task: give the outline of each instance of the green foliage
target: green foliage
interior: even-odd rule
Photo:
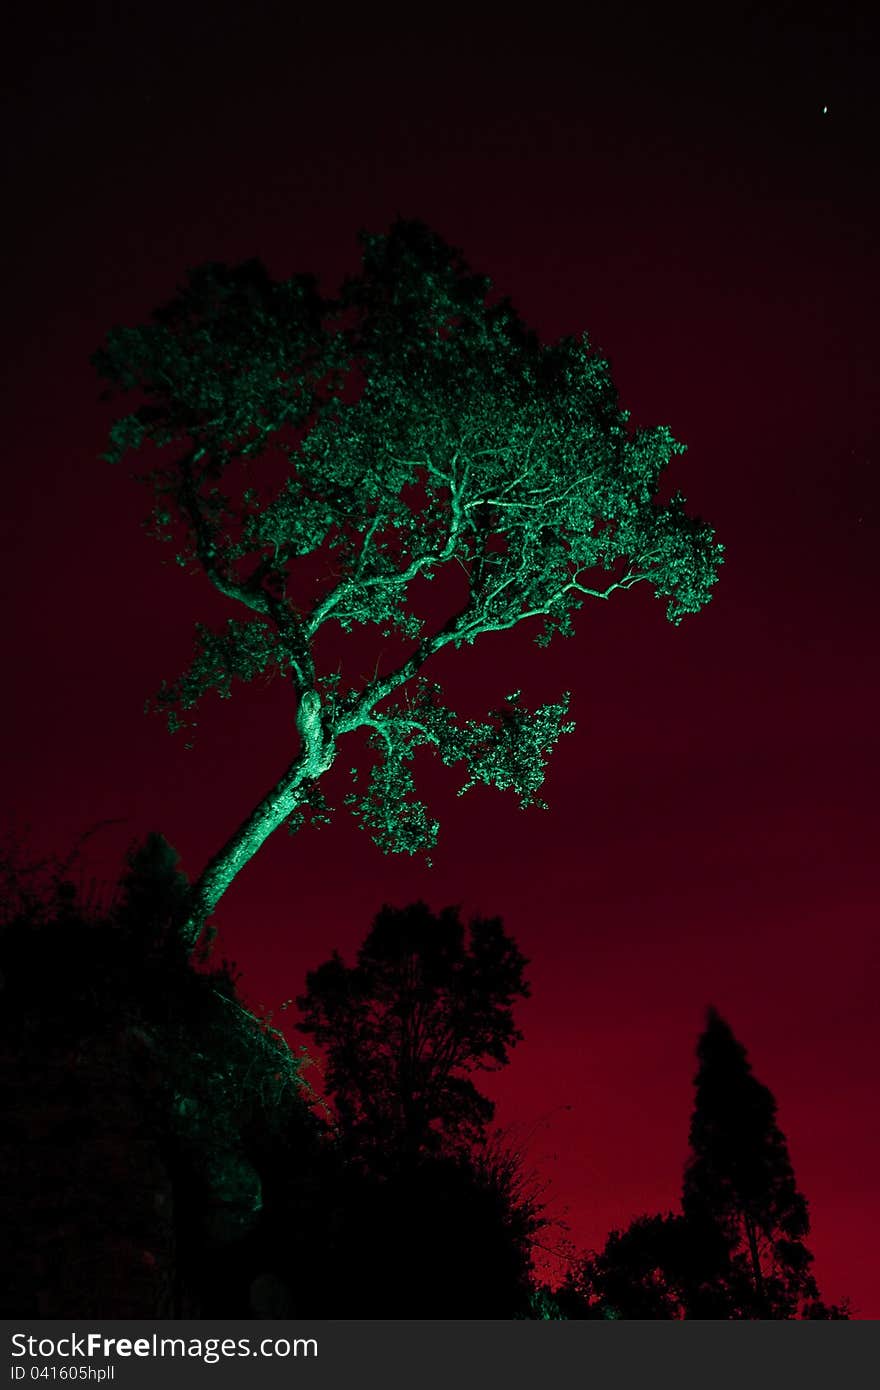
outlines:
[[[559,702],[546,705],[531,713],[520,704],[520,690],[506,696],[505,704],[491,714],[488,723],[468,721],[460,732],[451,732],[440,752],[444,762],[451,763],[464,759],[470,775],[459,791],[459,796],[480,782],[503,789],[511,788],[519,795],[522,808],[535,804],[546,810],[546,804],[535,795],[543,781],[547,756],[560,734],[574,731],[574,721],[563,722],[570,698],[567,691]]]
[[[287,654],[277,635],[264,620],[256,619],[243,622],[229,618],[223,633],[214,633],[205,624],[196,624],[196,656],[190,668],[173,685],[163,684],[154,700],[147,702],[147,711],[154,709],[165,712],[169,729],[173,733],[191,723],[186,716],[208,690],[215,689],[221,699],[230,699],[234,679],[248,683],[263,674],[276,674],[283,668]]]
[[[378,754],[369,772],[365,791],[348,793],[345,802],[383,850],[417,852],[434,846],[439,825],[415,794],[415,782],[409,765],[419,747],[433,747],[447,767],[464,761],[467,774],[459,796],[480,783],[516,791],[522,807],[547,805],[536,794],[544,779],[547,756],[560,735],[574,730],[573,721],[564,721],[569,699],[567,692],[559,702],[530,711],[522,706],[519,690],[507,696],[503,705],[490,713],[488,721],[458,721],[456,714],[442,703],[440,686],[417,677],[404,702],[386,703],[381,712],[372,714],[369,746]],[[358,767],[350,769],[354,782],[362,780]]]
[[[551,1290],[543,1285],[532,1290],[529,1302],[529,1313],[520,1316],[531,1320],[567,1320]]]
[[[414,853],[431,848],[436,842],[439,822],[430,816],[424,803],[415,796],[415,780],[408,765],[421,741],[416,732],[405,723],[384,718],[371,735],[368,745],[379,754],[369,771],[366,788],[359,797],[355,792],[348,793],[344,799],[358,821],[370,834],[381,850]],[[353,769],[354,776],[358,778],[358,769]]]
[[[433,844],[438,825],[416,795],[411,763],[415,747],[430,744],[446,763],[466,762],[465,790],[479,781],[515,791],[524,805],[536,802],[548,752],[564,731],[568,697],[528,714],[513,695],[485,721],[458,721],[420,681],[421,668],[436,654],[533,620],[538,645],[573,632],[573,617],[588,597],[606,599],[643,581],[652,587],[674,625],[707,603],[723,555],[710,526],[686,513],[681,495],[660,501],[663,471],[681,447],[666,427],[632,430],[604,360],[584,335],[545,345],[455,250],[420,222],[397,221],[386,235],[362,234],[363,266],[332,299],[322,297],[309,274],[275,283],[259,262],[203,266],[145,326],[113,329],[93,361],[114,389],[138,392],[141,403],[113,425],[108,456],[115,462],[134,450],[148,463],[144,477],[154,490],[153,534],[174,544],[180,565],[200,568],[223,597],[249,610],[248,622],[231,620],[217,633],[199,624],[193,666],[153,701],[175,727],[209,689],[228,697],[234,684],[277,672],[290,684],[292,709],[316,695],[320,704],[277,790],[242,824],[198,888],[203,917],[269,831],[295,814],[301,788],[330,767],[343,736],[366,727],[377,757],[365,787],[349,804],[383,849],[416,852]],[[316,640],[330,624],[345,633],[363,624],[410,647],[396,669],[372,679],[336,681],[319,668]],[[420,603],[420,582],[448,570],[465,580],[465,598],[438,619]]]
[[[127,450],[149,440],[161,447],[184,437],[211,447],[220,440],[227,450],[250,455],[262,449],[266,435],[286,425],[299,423],[309,414],[315,372],[322,369],[321,302],[312,276],[297,276],[282,284],[274,284],[260,263],[253,260],[231,268],[213,262],[190,272],[188,284],[174,301],[155,312],[152,323],[142,328],[115,328],[93,359],[98,370],[123,390],[140,389],[155,402],[117,421],[111,434],[110,461],[117,462]]]

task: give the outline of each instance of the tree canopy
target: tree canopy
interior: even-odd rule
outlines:
[[[460,1155],[484,1140],[495,1108],[470,1080],[474,1071],[500,1068],[522,1035],[514,1025],[513,1002],[530,994],[524,977],[525,959],[497,919],[473,919],[466,934],[457,910],[448,907],[435,917],[422,902],[400,909],[385,907],[377,916],[351,968],[337,954],[307,976],[307,992],[296,1001],[304,1017],[297,1026],[326,1051],[326,1088],[335,1105],[344,1144],[349,1154],[365,1156],[373,1168],[401,1159],[414,1161],[431,1154]]]
[[[464,764],[462,792],[481,782],[514,790],[524,805],[536,803],[551,746],[567,730],[568,693],[532,711],[515,690],[483,719],[460,719],[423,669],[435,654],[533,619],[538,646],[572,632],[572,619],[585,601],[649,583],[675,625],[707,603],[723,553],[709,525],[686,512],[682,494],[660,501],[660,480],[671,456],[683,450],[665,426],[633,430],[612,382],[609,367],[583,334],[545,345],[462,256],[422,223],[400,220],[384,235],[362,234],[363,267],[330,299],[308,273],[275,282],[260,262],[203,265],[144,326],[113,329],[92,360],[114,390],[137,393],[141,403],[113,423],[107,459],[139,453],[154,496],[152,532],[172,544],[181,567],[201,571],[237,612],[220,628],[197,625],[194,661],[185,673],[163,686],[153,704],[178,729],[208,690],[228,698],[234,682],[275,674],[289,683],[296,732],[284,769],[194,883],[183,934],[192,943],[232,879],[278,825],[329,812],[318,782],[336,759],[343,736],[365,729],[371,746],[370,765],[353,767],[349,808],[383,849],[417,852],[433,845],[439,827],[415,789],[411,763],[418,747],[432,748],[446,765]],[[358,625],[378,629],[386,653],[368,679],[322,665],[316,639],[328,627],[348,632]],[[424,582],[454,571],[456,595],[439,619],[425,600]]]

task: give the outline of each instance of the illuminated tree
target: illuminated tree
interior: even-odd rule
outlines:
[[[461,1155],[483,1141],[495,1106],[475,1088],[470,1076],[475,1070],[498,1069],[508,1061],[508,1049],[523,1037],[513,1022],[513,1002],[530,994],[523,975],[526,962],[498,919],[473,920],[466,933],[456,910],[449,907],[435,917],[422,902],[400,910],[386,907],[378,915],[351,968],[337,954],[307,976],[307,992],[296,1000],[304,1018],[298,1027],[326,1051],[326,1088],[335,1105],[344,1144],[349,1154],[364,1157],[373,1168],[416,1160],[427,1155]]]
[[[155,499],[152,522],[156,537],[173,542],[180,566],[198,569],[239,612],[220,631],[198,625],[194,662],[154,701],[175,729],[210,688],[227,698],[234,682],[280,673],[291,691],[290,743],[279,778],[205,867],[192,889],[182,932],[191,945],[233,878],[277,827],[329,811],[319,786],[346,736],[365,729],[374,755],[348,799],[354,813],[383,849],[417,852],[433,845],[438,825],[416,795],[411,766],[417,748],[432,747],[445,764],[464,763],[464,791],[480,782],[514,790],[524,805],[537,803],[547,755],[567,723],[568,695],[530,712],[515,691],[483,720],[459,719],[423,670],[436,654],[534,618],[538,645],[572,631],[572,617],[587,597],[606,599],[643,581],[664,599],[673,624],[707,603],[722,555],[709,526],[685,513],[682,495],[659,501],[660,476],[679,445],[665,427],[632,431],[604,361],[583,336],[544,345],[456,252],[422,224],[398,221],[387,235],[363,235],[363,269],[330,301],[309,274],[274,282],[259,262],[206,265],[143,327],[113,329],[93,361],[114,389],[139,392],[140,404],[113,424],[108,459],[143,450]],[[371,677],[354,677],[319,656],[318,637],[333,626],[347,633],[357,624],[378,628],[384,641]],[[423,583],[443,574],[446,583],[432,606]]]

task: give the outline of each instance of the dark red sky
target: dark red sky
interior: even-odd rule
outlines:
[[[183,576],[139,528],[147,494],[98,458],[108,417],[87,359],[111,324],[140,322],[199,261],[260,256],[277,276],[314,268],[331,284],[357,263],[357,229],[384,230],[397,213],[425,219],[494,279],[545,338],[587,329],[606,354],[636,424],[666,423],[689,447],[674,477],[728,547],[714,601],[675,631],[646,591],[581,612],[576,637],[541,654],[523,631],[489,640],[439,667],[472,714],[518,686],[535,702],[571,687],[577,732],[558,745],[547,782],[550,813],[520,812],[513,798],[481,789],[457,801],[453,774],[428,774],[442,829],[434,867],[383,856],[349,819],[293,839],[278,833],[222,903],[222,949],[240,963],[251,998],[277,1006],[335,946],[351,955],[382,902],[426,901],[500,916],[531,960],[532,999],[520,1011],[526,1039],[492,1087],[501,1123],[537,1128],[529,1147],[578,1246],[600,1244],[611,1226],[676,1203],[686,1145],[696,1038],[710,1000],[725,1014],[777,1098],[800,1184],[811,1204],[817,1275],[827,1298],[850,1295],[861,1316],[880,1316],[877,906],[878,507],[876,71],[879,39],[864,7],[793,5],[683,8],[615,6],[616,20],[546,2],[498,25],[462,9],[346,23],[262,3],[51,6],[5,34],[6,352],[2,763],[10,809],[40,847],[62,849],[103,817],[125,820],[93,839],[89,868],[107,875],[131,838],[161,828],[194,873],[289,760],[289,713],[277,686],[205,708],[193,753],[142,712],[145,697],[187,662],[192,619],[223,613],[201,582]]]

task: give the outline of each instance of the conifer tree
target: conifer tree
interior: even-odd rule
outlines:
[[[809,1231],[807,1202],[797,1188],[785,1138],[776,1122],[776,1104],[771,1092],[754,1077],[745,1051],[717,1010],[710,1009],[698,1046],[695,1106],[690,1127],[690,1157],[685,1169],[681,1212],[635,1218],[625,1230],[612,1230],[601,1252],[588,1252],[575,1264],[557,1295],[562,1312],[569,1318],[726,1319],[849,1319],[848,1304],[830,1305],[821,1301],[805,1239]]]
[[[755,1079],[745,1051],[724,1019],[711,1007],[698,1046],[695,1105],[690,1126],[690,1156],[684,1175],[682,1205],[686,1221],[696,1230],[713,1227],[725,1237],[727,1256],[716,1277],[726,1290],[730,1316],[749,1318],[793,1318],[805,1301],[818,1299],[818,1291],[811,1267],[813,1257],[805,1243],[809,1230],[808,1204],[797,1187],[786,1140],[776,1121],[776,1102],[768,1088]]]

